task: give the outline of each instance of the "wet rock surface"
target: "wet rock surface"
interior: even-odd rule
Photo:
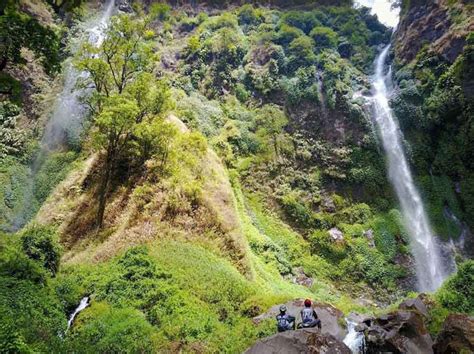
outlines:
[[[451,314],[446,319],[433,347],[434,353],[438,354],[451,353],[474,353],[474,317],[470,317],[462,314]]]
[[[248,354],[274,354],[278,353],[293,354],[307,353],[350,354],[351,352],[347,346],[341,341],[331,335],[322,333],[317,329],[302,329],[294,331],[288,331],[283,333],[279,333],[259,341],[245,352]]]

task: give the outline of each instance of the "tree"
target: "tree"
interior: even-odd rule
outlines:
[[[139,107],[135,101],[117,94],[106,98],[102,111],[97,117],[95,121],[95,130],[93,136],[96,149],[101,152],[105,149],[105,154],[103,172],[98,191],[99,197],[99,201],[97,215],[97,224],[98,228],[102,227],[106,201],[107,190],[116,165],[117,159],[124,151],[129,143],[136,124],[136,119],[139,113]]]
[[[59,63],[59,38],[52,29],[43,26],[35,19],[26,14],[18,12],[13,6],[9,6],[4,2],[0,7],[0,12],[4,12],[0,16],[0,72],[4,70],[8,63],[23,64],[25,61],[21,54],[22,48],[29,48],[40,58],[47,72],[50,73],[58,69]]]
[[[100,110],[102,99],[116,93],[121,94],[127,86],[131,82],[139,75],[145,72],[151,72],[154,56],[150,39],[154,33],[148,29],[150,19],[134,20],[130,15],[120,15],[112,18],[109,26],[105,34],[105,38],[101,45],[97,47],[93,44],[89,43],[84,44],[77,56],[75,66],[80,70],[89,74],[80,84],[87,87],[92,86],[95,92],[89,101]]]
[[[129,15],[121,15],[112,18],[104,40],[98,47],[91,44],[84,44],[75,61],[76,68],[89,74],[78,84],[93,89],[93,94],[86,98],[93,111],[93,137],[95,149],[103,155],[103,167],[98,189],[98,206],[96,223],[98,228],[102,228],[108,192],[111,181],[117,171],[118,161],[128,160],[139,171],[148,159],[156,156],[166,165],[169,142],[173,137],[175,132],[164,120],[164,113],[170,109],[171,98],[167,83],[162,80],[158,82],[151,72],[154,61],[151,39],[154,33],[148,29],[152,17],[137,20]]]
[[[277,158],[280,154],[280,145],[282,140],[284,136],[284,132],[283,128],[287,125],[288,121],[284,112],[277,106],[273,104],[269,104],[262,107],[259,111],[257,117],[257,125],[258,127],[257,134],[260,138],[264,140],[269,139]]]

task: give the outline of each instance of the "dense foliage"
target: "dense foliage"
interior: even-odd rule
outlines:
[[[441,214],[443,209],[449,208],[459,219],[464,220],[472,227],[473,213],[472,206],[474,201],[472,192],[473,160],[472,110],[472,83],[474,79],[472,70],[474,47],[474,38],[471,33],[464,50],[454,63],[450,63],[427,46],[420,52],[414,62],[399,69],[395,76],[399,89],[393,100],[393,106],[412,148],[412,159],[423,180],[424,189],[429,192],[427,198],[434,215]],[[450,236],[455,236],[459,231],[454,224],[449,231],[443,225],[446,221],[439,217],[435,225],[437,229]],[[438,186],[443,180],[445,189]]]
[[[348,1],[264,1],[277,7],[259,6],[259,1],[228,9],[229,1],[206,1],[213,10],[197,13],[190,7],[172,7],[164,3],[134,5],[135,12],[113,15],[100,46],[82,43],[71,63],[83,73],[76,84],[89,94],[82,98],[90,109],[83,134],[73,146],[65,142],[58,151],[38,150],[38,132],[24,128],[31,109],[19,82],[11,76],[24,64],[21,47],[29,48],[51,74],[57,68],[59,43],[56,32],[9,2],[3,13],[0,32],[18,31],[19,37],[1,41],[8,64],[0,74],[0,197],[0,228],[9,235],[0,234],[0,348],[10,352],[241,352],[253,342],[274,332],[272,320],[255,324],[252,319],[274,305],[295,298],[308,297],[333,304],[344,311],[372,312],[371,301],[387,304],[412,291],[411,257],[401,215],[386,179],[384,163],[363,97],[369,91],[373,61],[380,45],[390,42],[390,32],[366,8],[353,9]],[[395,71],[397,90],[392,103],[411,144],[410,157],[437,233],[445,237],[457,236],[474,211],[471,118],[472,37],[454,64],[425,48],[414,62]],[[431,297],[430,330],[437,332],[448,311],[473,313],[472,261],[467,262]],[[47,1],[60,16],[83,5],[84,1],[54,0]],[[85,295],[91,302],[67,330],[67,319]],[[36,219],[19,232],[13,233],[32,219]],[[43,42],[27,31],[37,31]],[[186,1],[169,1],[182,6]]]

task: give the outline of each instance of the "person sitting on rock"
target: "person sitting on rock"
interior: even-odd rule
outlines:
[[[285,305],[281,305],[279,311],[280,309],[280,314],[276,316],[277,322],[277,326],[278,332],[284,332],[290,330],[295,330],[295,322],[296,318],[293,316],[287,314],[287,308]]]
[[[309,328],[317,327],[321,330],[321,322],[312,306],[312,303],[310,299],[306,299],[304,302],[304,306],[305,306],[301,311],[302,327]]]

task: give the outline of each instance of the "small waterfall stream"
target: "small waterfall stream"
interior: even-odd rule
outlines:
[[[86,297],[82,298],[78,306],[75,310],[70,316],[69,320],[68,321],[67,330],[69,330],[73,323],[76,316],[82,311],[89,306],[89,297]]]
[[[411,250],[415,260],[419,291],[434,291],[440,286],[449,272],[442,259],[439,246],[430,226],[420,195],[416,187],[404,152],[401,133],[393,113],[389,106],[389,97],[392,85],[390,71],[385,75],[385,63],[390,49],[390,45],[383,49],[376,61],[373,96],[374,117],[386,155],[388,167],[388,175],[397,195],[405,221],[405,225],[410,237]]]

